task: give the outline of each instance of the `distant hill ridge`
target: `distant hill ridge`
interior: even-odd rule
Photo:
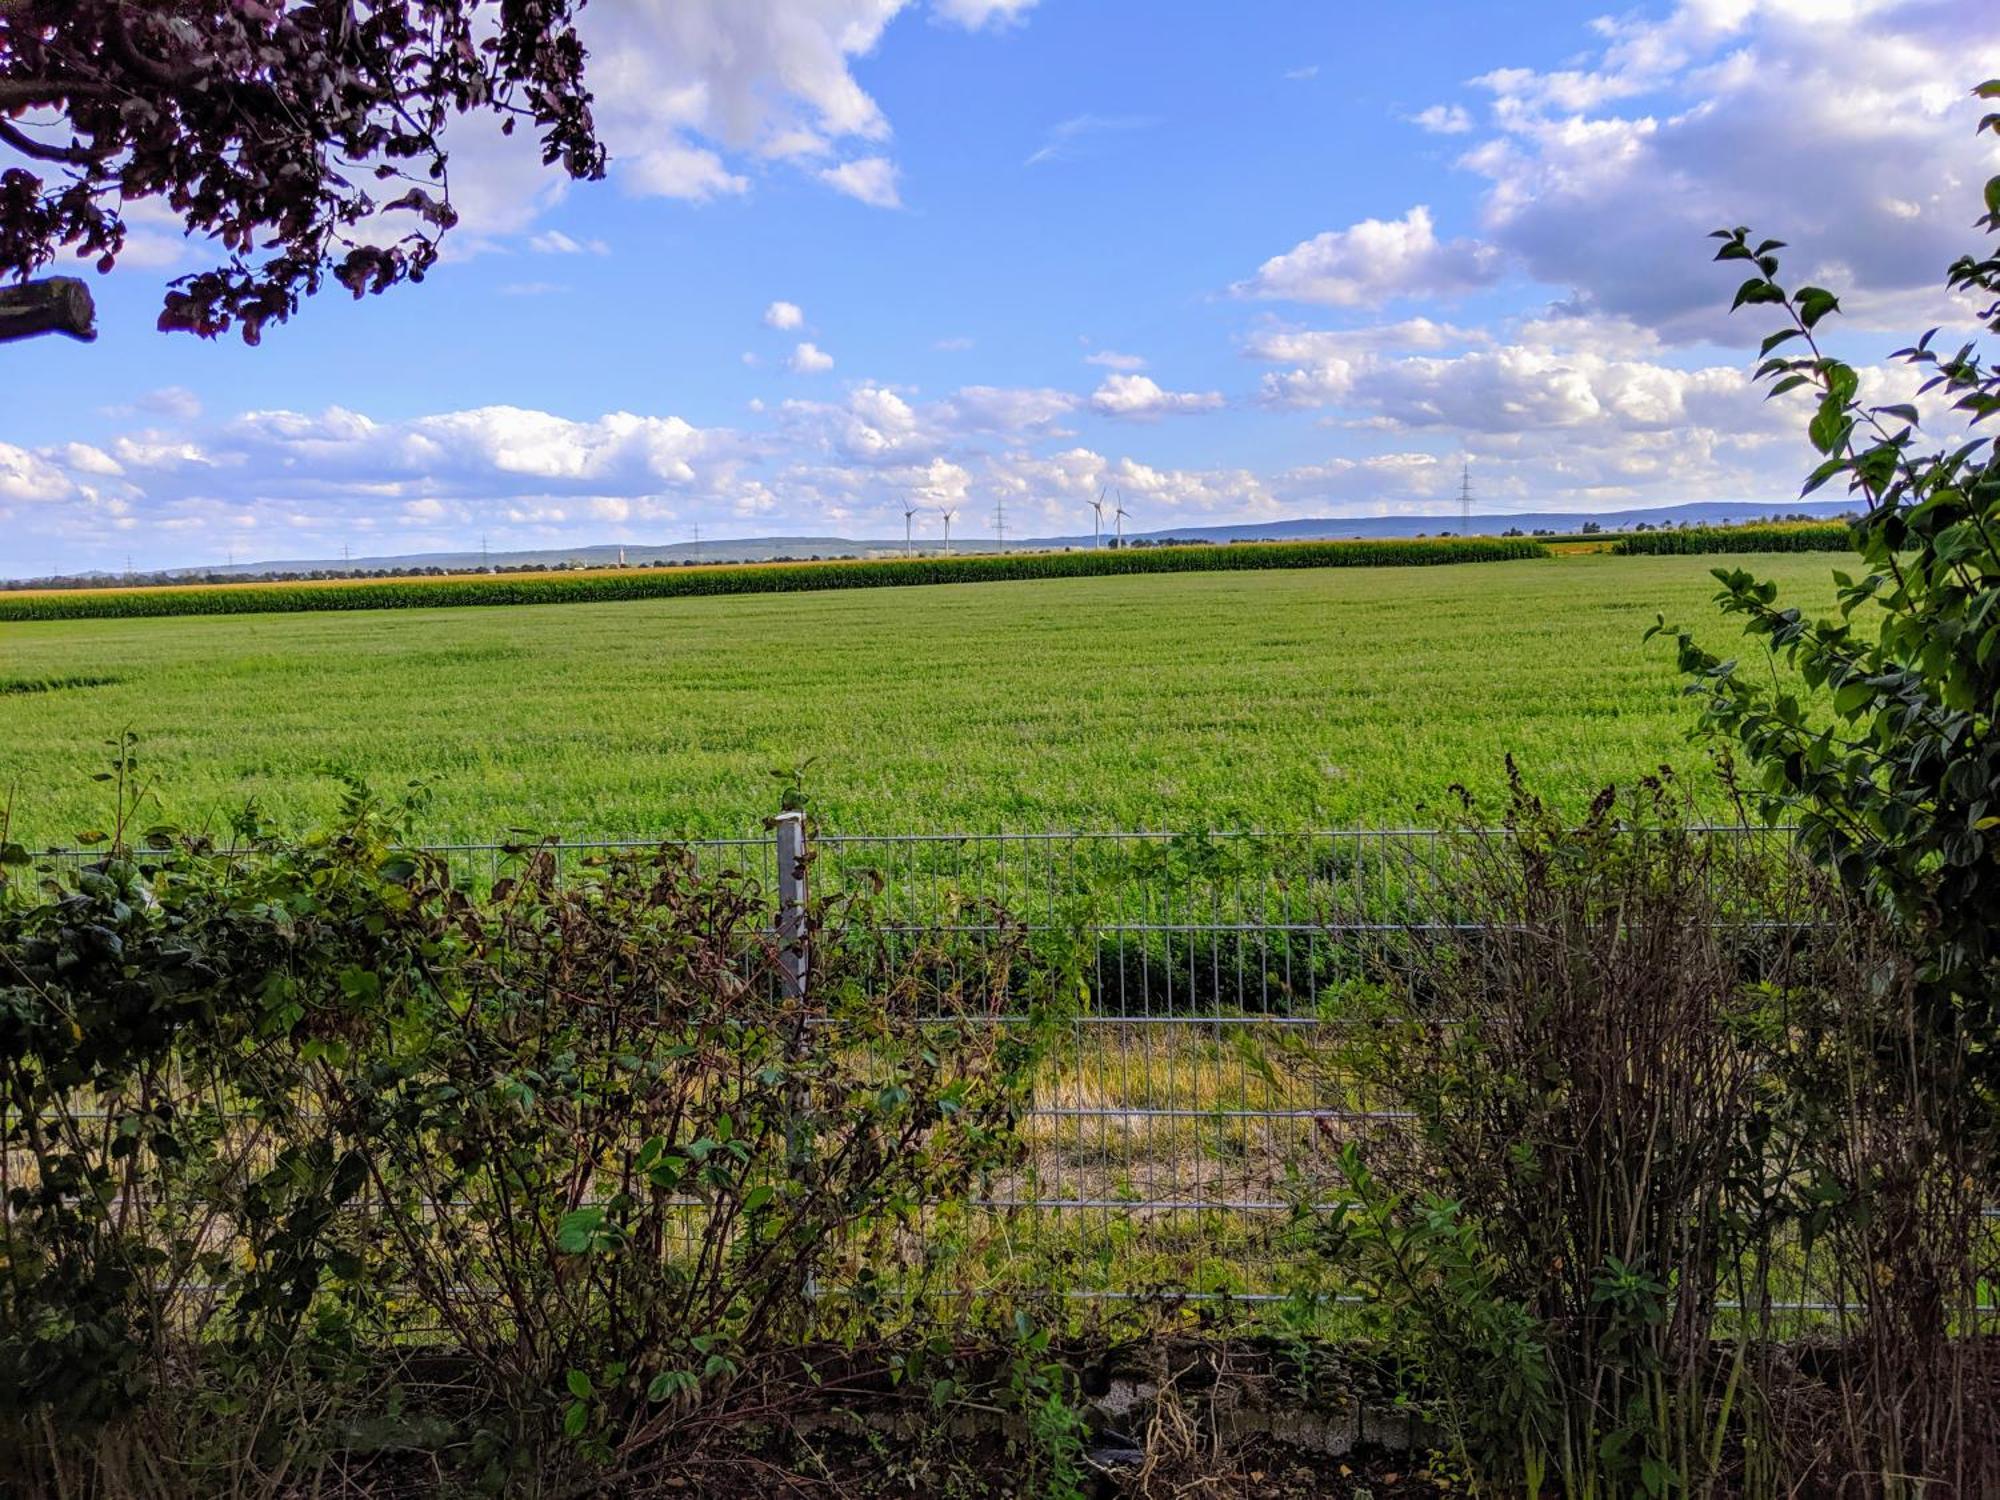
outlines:
[[[571,565],[592,566],[676,564],[768,561],[781,558],[901,556],[906,548],[902,540],[799,535],[652,543],[612,543],[575,547],[492,552],[466,551],[401,554],[330,559],[282,559],[150,571],[148,579],[179,579],[314,573],[347,574],[394,570],[477,571],[485,567],[515,569]],[[1774,503],[1707,501],[1603,513],[1556,512],[1474,513],[1468,535],[1500,535],[1503,531],[1573,533],[1589,525],[1608,532],[1660,526],[1741,524],[1789,516],[1834,517],[1853,508],[1845,502],[1801,501]],[[1170,539],[1204,542],[1414,537],[1458,532],[1462,523],[1457,514],[1313,517],[1270,522],[1174,527],[1128,533],[1128,541],[1154,543]],[[1007,550],[1031,551],[1091,546],[1094,538],[1088,533],[1008,539]],[[954,537],[953,552],[989,552],[998,549],[994,538]],[[938,538],[917,537],[916,552],[926,555],[938,552]],[[101,579],[112,575],[96,571],[64,576]]]

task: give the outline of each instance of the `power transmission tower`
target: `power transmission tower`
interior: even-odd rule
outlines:
[[[1473,500],[1473,495],[1469,475],[1469,459],[1462,462],[1462,473],[1460,499],[1462,521],[1461,535],[1469,535]]]
[[[996,495],[995,523],[998,551],[1004,553],[1006,544],[1006,531],[1004,495]]]

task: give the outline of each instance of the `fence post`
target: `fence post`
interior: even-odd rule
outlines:
[[[807,846],[803,811],[785,811],[774,819],[778,904],[776,932],[781,970],[788,996],[802,1000],[807,992],[809,973],[807,922]]]

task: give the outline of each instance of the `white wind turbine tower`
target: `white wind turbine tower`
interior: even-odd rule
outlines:
[[[949,557],[950,533],[951,522],[955,514],[954,510],[940,507],[940,511],[943,521],[943,555]]]
[[[1122,492],[1114,492],[1114,497],[1116,501],[1115,519],[1116,529],[1116,547],[1120,550],[1124,549],[1123,528],[1123,521],[1128,517],[1129,513],[1122,505]]]
[[[906,558],[913,557],[913,518],[922,508],[920,504],[906,503],[904,510],[906,525]]]
[[[1094,512],[1094,531],[1093,546],[1094,550],[1100,548],[1102,543],[1102,522],[1103,518],[1105,489],[1101,487],[1099,496],[1090,502]]]

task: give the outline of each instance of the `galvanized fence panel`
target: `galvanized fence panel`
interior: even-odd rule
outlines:
[[[1333,1157],[1348,1139],[1401,1127],[1404,1118],[1318,1067],[1356,1015],[1345,999],[1386,972],[1400,945],[1467,925],[1453,904],[1454,876],[1475,837],[1414,828],[1183,833],[1145,832],[807,836],[803,818],[781,814],[761,836],[669,842],[703,870],[748,875],[769,902],[766,927],[786,955],[786,984],[810,985],[801,910],[807,896],[867,900],[873,932],[975,943],[1007,922],[1035,938],[1077,945],[1084,991],[1045,1065],[1025,1127],[1021,1167],[984,1185],[971,1203],[937,1208],[955,1216],[962,1292],[1123,1299],[1282,1301],[1312,1282],[1295,1237],[1301,1210],[1338,1194]],[[460,844],[431,848],[463,887],[486,892],[530,849],[547,851],[565,876],[661,846],[652,841],[602,840],[541,844]],[[1715,826],[1697,836],[1783,845],[1784,831]],[[1798,1312],[1829,1311],[1807,1294],[1792,1299]],[[93,860],[92,851],[58,851],[55,861]]]

